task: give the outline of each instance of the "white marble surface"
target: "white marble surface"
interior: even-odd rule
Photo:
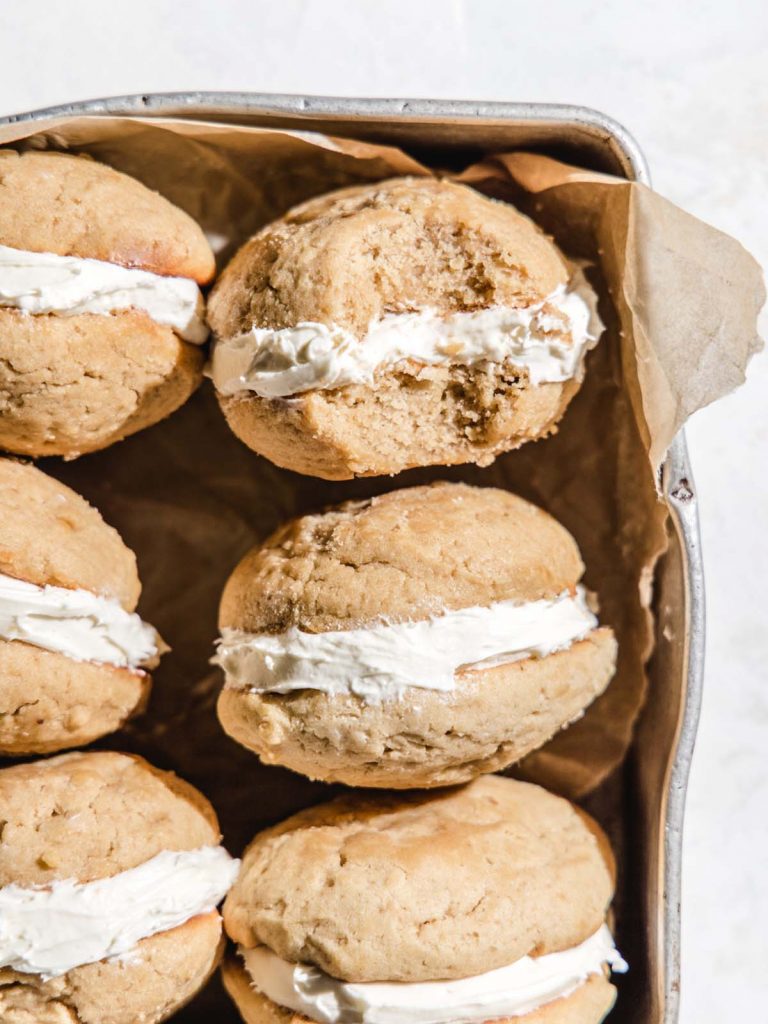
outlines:
[[[766,266],[768,257],[768,20],[764,0],[647,0],[642,4],[554,0],[536,5],[497,0],[223,0],[216,3],[137,0],[125,5],[97,0],[27,0],[22,4],[0,4],[0,114],[73,100],[123,93],[198,88],[354,95],[530,100],[579,103],[600,108],[628,126],[645,150],[658,190],[690,211],[738,237]],[[768,854],[768,632],[766,617],[768,490],[768,354],[755,359],[745,388],[694,418],[688,433],[701,504],[708,589],[709,631],[706,696],[691,785],[685,838],[683,1023],[694,1024],[763,1019],[768,987],[768,892],[764,872]]]

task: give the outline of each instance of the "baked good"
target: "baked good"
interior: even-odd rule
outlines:
[[[473,462],[486,466],[500,453],[551,433],[582,382],[585,351],[597,341],[601,328],[595,310],[595,297],[581,272],[569,266],[553,242],[512,205],[492,200],[465,185],[425,177],[396,179],[349,188],[311,199],[260,231],[242,247],[218,279],[209,303],[209,318],[216,338],[210,371],[226,418],[238,438],[282,467],[329,479],[396,473],[409,467]]]
[[[267,762],[281,764],[313,778],[355,785],[399,788],[445,786],[511,765],[576,718],[607,685],[615,669],[616,645],[612,629],[600,626],[580,581],[584,568],[574,538],[548,514],[507,491],[447,483],[401,490],[289,522],[241,561],[226,584],[220,607],[220,639],[215,660],[226,672],[217,710],[225,731]]]
[[[151,682],[148,670],[156,665],[165,647],[155,630],[135,614],[140,588],[135,556],[112,527],[82,497],[36,468],[10,459],[0,459],[0,754],[44,753],[82,744],[113,731],[145,705]]]
[[[17,454],[73,456],[100,449],[164,418],[184,402],[201,381],[205,337],[204,304],[198,285],[210,281],[214,271],[213,254],[199,226],[185,213],[136,180],[89,158],[47,151],[18,152],[0,149],[0,447]]]
[[[69,754],[0,770],[0,805],[4,817],[0,856],[0,1021],[9,1024],[151,1024],[166,1019],[196,993],[216,967],[222,950],[221,920],[216,909],[234,879],[238,865],[221,846],[216,814],[202,795],[170,773],[159,772],[141,759],[113,752]]]
[[[224,904],[225,930],[238,945],[238,956],[225,965],[225,983],[247,1024],[297,1021],[426,1024],[514,1019],[522,1024],[596,1024],[610,1008],[616,995],[606,968],[625,969],[605,921],[614,888],[614,866],[607,840],[595,822],[567,801],[533,785],[489,775],[463,787],[427,794],[369,796],[355,792],[298,814],[257,836],[244,854],[240,873]]]

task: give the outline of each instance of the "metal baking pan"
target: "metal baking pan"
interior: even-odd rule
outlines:
[[[670,514],[670,545],[656,573],[656,650],[650,666],[650,690],[630,752],[619,776],[627,842],[622,884],[624,911],[619,939],[632,966],[611,1019],[648,1024],[673,1024],[678,1020],[680,976],[681,841],[686,788],[700,708],[704,651],[704,595],[696,497],[682,431],[673,443],[662,470],[662,489]],[[118,115],[181,118],[316,131],[401,146],[417,156],[428,153],[431,159],[460,163],[494,150],[529,149],[649,185],[649,173],[642,152],[630,134],[612,119],[596,111],[576,106],[523,103],[329,98],[243,93],[188,92],[129,96],[71,104],[0,119],[0,124],[34,122],[58,116]]]

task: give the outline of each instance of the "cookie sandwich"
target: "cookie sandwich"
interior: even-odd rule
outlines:
[[[204,357],[201,345],[207,337],[201,286],[214,276],[214,257],[201,229],[187,214],[133,178],[86,157],[44,151],[18,152],[0,149],[0,447],[17,454],[74,456],[104,447],[158,421],[177,409],[200,383]]]
[[[548,514],[507,491],[447,483],[402,490],[291,521],[241,561],[226,584],[220,607],[220,638],[214,661],[224,669],[225,683],[217,703],[224,730],[267,762],[280,764],[317,779],[364,786],[401,788],[445,786],[511,765],[576,718],[609,683],[615,668],[616,644],[611,628],[599,625],[591,597],[580,583],[584,568],[574,538]]]
[[[93,507],[67,487],[32,466],[0,458],[0,754],[44,753],[87,743],[119,728],[127,718],[144,707],[151,683],[150,671],[166,648],[156,631],[135,613],[140,587],[135,555]]]
[[[442,793],[370,797],[356,792],[300,813],[256,836],[244,855],[240,873],[224,904],[225,930],[237,944],[237,954],[223,966],[225,984],[247,1024],[415,1024],[446,1024],[511,1020],[526,1024],[597,1024],[611,1008],[616,994],[608,973],[627,969],[616,949],[606,919],[614,887],[614,865],[608,842],[596,823],[570,803],[534,785],[490,775]]]
[[[13,1024],[40,1021],[92,1024],[153,1024],[167,1018],[197,993],[218,964],[223,944],[221,919],[216,909],[236,876],[238,864],[220,845],[219,827],[212,807],[200,793],[171,773],[158,771],[139,758],[112,752],[68,754],[0,771],[0,805],[4,819],[0,851],[0,1020]]]
[[[487,198],[467,186],[429,178],[401,178],[337,191],[308,201],[265,228],[244,245],[218,279],[208,307],[215,338],[210,372],[230,427],[250,447],[284,468],[331,479],[396,473],[413,466],[492,462],[496,455],[551,433],[582,382],[585,352],[595,344],[602,328],[595,312],[595,297],[582,274],[569,265],[554,243],[531,221],[509,204]]]

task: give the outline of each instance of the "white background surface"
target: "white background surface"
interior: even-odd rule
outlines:
[[[0,115],[78,99],[132,92],[219,89],[329,94],[568,102],[598,107],[625,124],[643,146],[658,190],[693,213],[737,237],[768,266],[768,7],[763,0],[645,0],[643,4],[555,0],[536,4],[491,0],[225,0],[216,3],[137,0],[125,4],[91,0],[5,2],[0,2]],[[764,1019],[768,996],[768,757],[768,542],[768,354],[755,359],[745,388],[694,418],[688,433],[700,501],[708,588],[709,635],[705,702],[689,797],[684,868],[683,1024],[717,1024]]]

